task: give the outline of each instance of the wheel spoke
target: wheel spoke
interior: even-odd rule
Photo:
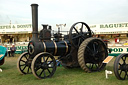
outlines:
[[[126,62],[126,55],[125,57],[124,55],[125,59],[124,59]]]
[[[127,74],[126,70],[125,73],[124,80],[126,78]]]
[[[83,35],[86,35],[90,33],[90,31],[86,32],[83,32]]]
[[[93,69],[93,63],[91,66],[91,69]]]
[[[72,40],[75,39],[79,38],[81,35],[78,35],[74,37],[73,36]]]
[[[51,62],[46,65],[48,65],[53,64],[53,66],[49,66],[48,68],[54,68],[54,63],[53,61],[49,61]]]
[[[121,64],[119,62],[119,66],[118,70],[122,70],[120,69],[121,65]]]
[[[98,69],[97,63],[96,65],[95,63],[96,69]]]
[[[48,65],[52,63],[54,61],[48,61],[51,62],[46,65]]]
[[[35,71],[37,72],[40,68],[41,67],[36,67]]]
[[[22,71],[24,71],[27,66],[25,64],[25,66]]]
[[[25,66],[27,64],[21,64],[23,65],[19,65],[21,66]]]
[[[44,71],[44,69],[42,69],[41,73],[38,75],[41,76]]]
[[[46,63],[49,58],[49,55],[46,60]]]
[[[42,72],[44,73],[44,77],[46,77],[45,70]]]
[[[87,38],[82,34],[80,34],[80,35],[83,40]]]
[[[76,28],[74,27],[73,27],[77,34],[80,34]]]
[[[121,76],[122,73],[122,69],[119,74]]]
[[[29,72],[29,66],[27,72],[28,74]]]
[[[126,62],[126,57],[124,55],[125,59],[122,57],[123,63],[124,64],[126,64],[125,60]]]
[[[90,50],[88,51],[92,53],[94,52],[90,49],[91,48],[87,46],[87,49]]]
[[[51,74],[50,70],[47,68],[48,72]]]
[[[124,57],[123,55],[122,60],[125,61],[126,59],[125,55]]]
[[[27,61],[21,60],[19,60],[25,63]]]
[[[121,66],[120,62],[119,65]]]
[[[124,55],[122,58],[122,59],[124,62],[126,58],[125,57]]]
[[[99,59],[101,56],[103,56],[104,51],[99,52],[95,56],[97,56]],[[104,57],[103,58],[104,58]]]
[[[91,68],[91,64],[89,64],[89,68]]]
[[[97,53],[102,53],[106,51],[104,50],[102,50]]]
[[[90,64],[89,68],[92,70],[98,70],[98,68],[97,64],[91,64]],[[96,68],[94,68],[94,65],[95,65]]]
[[[94,58],[93,57],[94,52],[90,49],[91,48],[87,46],[87,48],[84,54],[84,56],[85,54],[87,58],[88,57],[90,59]],[[90,58],[90,56],[91,56],[91,57]]]
[[[86,52],[83,54],[87,56],[84,58],[88,58],[88,60],[91,60],[93,55],[91,52]]]
[[[99,52],[100,48],[100,47],[99,43],[97,46],[98,46],[96,51]]]
[[[25,56],[27,55],[23,56],[26,58],[27,61],[29,59]]]
[[[96,50],[95,43],[93,43],[94,52],[96,52]]]
[[[84,32],[82,31],[83,29],[83,22],[80,29],[81,34],[82,33]]]
[[[43,59],[45,63],[45,57],[43,55]]]

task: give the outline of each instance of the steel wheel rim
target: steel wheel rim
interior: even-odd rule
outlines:
[[[114,63],[114,70],[115,76],[118,78],[116,79],[123,80],[128,79],[128,62],[125,61],[128,61],[128,54],[122,54],[118,56],[117,57]]]
[[[25,53],[21,54],[19,58],[18,57],[17,67],[20,73],[23,74],[28,74],[32,73],[31,70],[31,63],[32,59],[30,59],[29,54],[27,52],[23,52]]]
[[[43,79],[47,78],[52,77],[56,70],[56,61],[54,57],[49,53],[42,53],[38,55],[33,59],[32,66],[32,71],[35,77],[39,79]]]

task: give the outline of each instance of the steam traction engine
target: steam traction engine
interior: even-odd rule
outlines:
[[[101,39],[92,37],[93,36],[93,32],[92,32],[87,24],[83,22],[78,22],[72,25],[71,27],[68,35],[64,35],[63,40],[60,39],[61,34],[60,33],[56,34],[54,34],[54,40],[51,40],[51,35],[49,30],[51,30],[51,26],[49,26],[49,29],[47,25],[42,26],[45,28],[40,32],[39,39],[38,36],[38,5],[36,4],[32,4],[32,27],[33,25],[32,40],[29,42],[28,47],[28,52],[23,52],[25,53],[21,54],[18,60],[17,65],[18,70],[23,74],[26,74],[33,73],[35,77],[39,78],[37,79],[42,79],[50,77],[52,77],[56,70],[57,65],[56,64],[56,60],[54,56],[59,56],[58,59],[63,67],[68,68],[80,67],[86,72],[91,72],[98,71],[102,70],[105,66],[107,64],[103,64],[102,61],[108,56],[107,47],[103,41]]]

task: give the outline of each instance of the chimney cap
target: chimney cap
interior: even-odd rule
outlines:
[[[38,6],[38,4],[34,3],[32,4],[30,5],[32,6]]]

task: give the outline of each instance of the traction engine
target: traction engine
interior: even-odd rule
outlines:
[[[69,34],[65,35],[62,37],[60,33],[58,31],[58,34],[54,34],[54,40],[51,40],[51,26],[45,25],[43,25],[43,29],[41,30],[39,34],[38,33],[38,6],[37,4],[33,4],[31,5],[32,9],[32,30],[33,28],[32,34],[32,38],[28,45],[28,52],[25,52],[19,56],[17,64],[17,67],[20,73],[22,74],[26,74],[33,73],[36,78],[41,79],[52,77],[56,70],[57,65],[56,64],[56,60],[60,60],[59,61],[64,68],[70,68],[80,67],[86,72],[93,72],[102,70],[102,69],[107,65],[102,63],[104,59],[108,56],[107,46],[106,45],[101,39],[93,37],[93,33],[90,28],[86,23],[82,22],[78,22],[72,25],[69,31]],[[57,59],[56,56],[59,56]]]

